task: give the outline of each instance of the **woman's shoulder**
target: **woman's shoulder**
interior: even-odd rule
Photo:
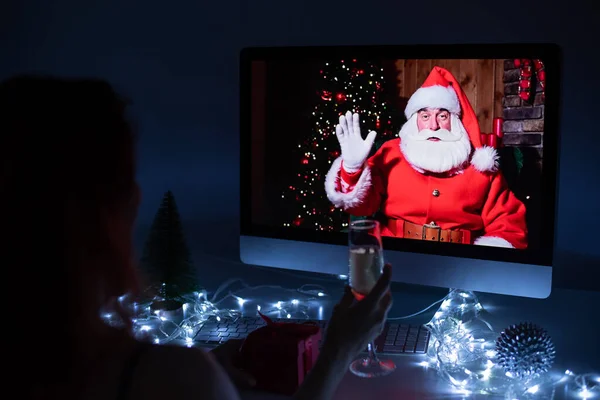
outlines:
[[[199,348],[174,345],[160,345],[146,344],[143,353],[140,357],[132,382],[131,394],[133,399],[142,398],[146,399],[155,398],[179,398],[192,397],[202,392],[204,399],[238,399],[237,393],[229,378],[211,354]]]

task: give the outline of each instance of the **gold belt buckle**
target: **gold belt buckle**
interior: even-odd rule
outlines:
[[[441,231],[441,227],[437,225],[434,221],[433,221],[428,224],[423,225],[422,238],[424,240],[440,241]],[[437,238],[435,237],[430,238],[432,239],[428,239],[427,234],[427,228],[436,230],[437,232]]]

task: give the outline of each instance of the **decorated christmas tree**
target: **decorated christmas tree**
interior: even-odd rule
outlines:
[[[147,240],[144,247],[140,264],[150,285],[150,293],[165,300],[178,300],[180,296],[198,289],[198,278],[193,264],[191,260],[190,252],[185,240],[183,229],[174,196],[171,191],[167,191],[156,214]]]
[[[290,213],[284,226],[294,226],[325,231],[343,231],[348,224],[348,214],[332,206],[326,196],[324,185],[325,176],[333,161],[340,156],[340,148],[335,132],[335,128],[339,121],[339,116],[349,111],[361,114],[361,132],[365,138],[369,131],[375,130],[378,135],[372,152],[376,151],[382,143],[397,136],[401,121],[386,103],[385,98],[383,68],[381,64],[373,61],[352,59],[327,62],[320,71],[319,86],[315,96],[315,104],[310,116],[312,121],[313,129],[300,141],[293,156],[298,164],[297,172],[290,180],[290,185],[284,189],[283,200],[289,202]]]

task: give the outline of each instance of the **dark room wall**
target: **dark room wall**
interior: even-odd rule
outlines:
[[[238,246],[238,51],[246,45],[380,44],[483,42],[523,42],[546,41],[560,43],[564,53],[564,77],[561,128],[562,133],[556,282],[558,286],[600,288],[600,254],[599,235],[595,230],[600,225],[598,172],[600,168],[597,99],[600,83],[596,76],[598,11],[592,11],[590,1],[571,0],[557,7],[538,0],[512,4],[468,0],[454,4],[437,0],[427,2],[350,0],[338,1],[307,0],[295,2],[265,0],[185,1],[45,0],[5,0],[0,7],[0,79],[19,72],[32,71],[71,75],[93,75],[107,78],[133,101],[132,113],[140,131],[140,158],[139,179],[145,195],[139,218],[139,234],[142,239],[165,190],[171,189],[175,194],[194,253],[209,253],[235,260]]]

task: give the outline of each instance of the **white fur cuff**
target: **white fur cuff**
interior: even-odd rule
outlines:
[[[459,115],[461,111],[460,103],[456,93],[452,87],[446,87],[439,85],[432,86],[419,88],[410,98],[405,109],[406,118],[409,119],[415,113],[421,109],[426,108],[442,108],[447,110],[451,113]]]
[[[476,148],[473,154],[471,159],[471,163],[475,169],[481,172],[496,172],[499,167],[499,156],[496,150],[492,147],[484,146],[480,148]]]
[[[496,247],[507,248],[515,248],[511,243],[504,239],[499,237],[489,236],[483,236],[476,239],[474,243],[476,245]]]
[[[340,156],[333,162],[331,167],[325,178],[325,190],[328,198],[335,207],[344,209],[344,210],[356,207],[360,205],[367,195],[368,191],[371,186],[371,173],[370,169],[367,165],[363,170],[356,185],[349,191],[345,193],[340,191],[342,187],[341,176],[342,160]]]

